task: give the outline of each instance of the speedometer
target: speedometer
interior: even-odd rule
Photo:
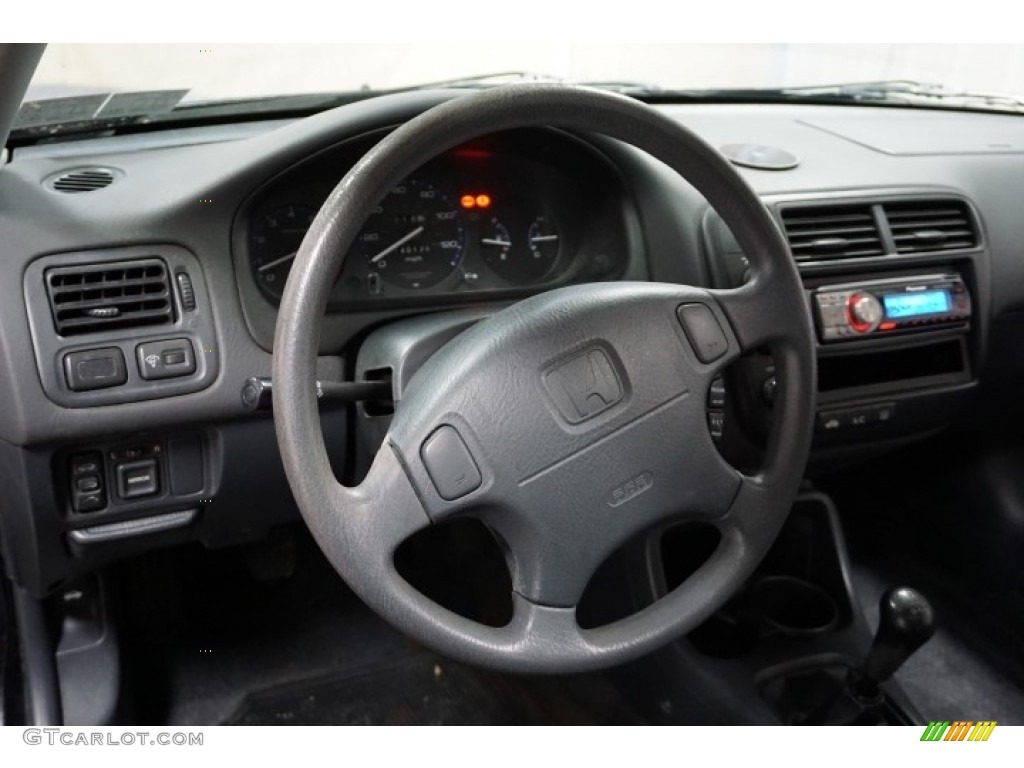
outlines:
[[[404,289],[420,289],[435,285],[451,274],[462,260],[465,241],[463,221],[459,209],[440,189],[430,182],[412,177],[393,187],[368,220],[357,237],[355,247],[365,261],[371,275],[377,273],[384,282]]]

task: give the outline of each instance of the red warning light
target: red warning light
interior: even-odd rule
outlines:
[[[475,199],[476,206],[482,209],[490,208],[492,202],[490,196],[486,194],[478,194]]]
[[[471,209],[475,207],[477,203],[476,198],[472,195],[463,195],[460,199],[460,203],[463,208],[467,209]]]

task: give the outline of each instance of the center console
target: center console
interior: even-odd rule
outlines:
[[[814,462],[917,438],[935,432],[950,423],[976,382],[975,372],[983,355],[988,301],[988,265],[982,223],[971,203],[957,192],[931,189],[817,195],[813,198],[782,196],[765,199],[787,238],[805,287],[806,307],[817,341],[817,423]],[[731,373],[722,447],[736,455],[755,453],[770,429],[776,374],[769,349],[746,357]],[[749,267],[740,247],[720,218],[710,211],[704,222],[704,239],[710,275],[715,287],[737,287],[749,279]]]

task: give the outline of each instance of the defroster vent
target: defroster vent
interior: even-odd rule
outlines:
[[[113,169],[101,167],[86,167],[62,172],[49,177],[44,184],[53,191],[64,193],[76,193],[89,192],[105,188],[113,183],[117,177],[118,172]]]
[[[168,270],[163,260],[155,258],[128,261],[52,268],[45,271],[45,280],[56,332],[63,337],[107,330],[171,324],[174,319]]]
[[[787,208],[782,211],[782,221],[794,257],[797,262],[804,262],[851,258],[862,258],[883,255],[885,251],[872,207],[868,205],[852,205],[846,204]]]

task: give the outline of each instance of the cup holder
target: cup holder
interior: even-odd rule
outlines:
[[[757,618],[766,633],[777,633],[792,637],[808,637],[823,634],[836,628],[839,622],[839,608],[836,602],[822,587],[800,578],[786,575],[775,575],[762,578],[751,587],[748,597],[749,612]]]

